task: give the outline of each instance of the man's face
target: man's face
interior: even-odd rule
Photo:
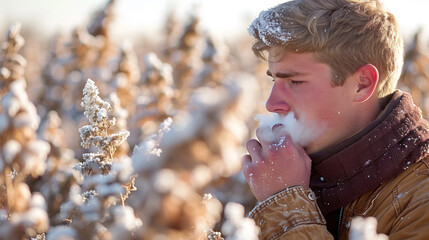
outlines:
[[[312,142],[304,146],[308,154],[316,152],[339,142],[355,133],[353,126],[353,121],[356,116],[353,110],[355,86],[352,81],[348,81],[342,86],[333,87],[331,83],[332,75],[330,67],[326,64],[316,61],[312,53],[296,53],[286,52],[282,54],[278,48],[274,48],[269,51],[267,75],[273,77],[274,81],[271,93],[266,103],[266,107],[268,111],[277,113],[283,115],[293,112],[297,120],[312,126],[307,126],[313,129],[320,128],[318,135]]]

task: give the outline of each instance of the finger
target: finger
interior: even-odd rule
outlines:
[[[252,163],[252,159],[250,155],[248,154],[247,154],[243,156],[242,155],[241,162],[242,169],[244,169],[248,167],[248,165]]]
[[[256,135],[259,141],[262,148],[261,155],[262,156],[269,156],[266,154],[269,154],[271,147],[272,149],[272,145],[275,141],[275,138],[273,133],[271,127],[266,126],[264,127],[258,128],[256,131]]]
[[[266,145],[267,143],[271,143],[275,140],[274,135],[272,131],[272,128],[268,126],[263,126],[256,129],[256,135],[262,146]]]
[[[253,171],[254,167],[253,168],[252,160],[251,156],[247,154],[242,157],[242,170],[243,174],[246,179],[246,181],[250,183],[250,182],[252,179],[253,175]]]
[[[311,165],[312,161],[311,159],[306,152],[304,148],[299,145],[297,145],[297,150],[300,157],[301,155],[301,159],[303,159],[306,167],[309,171],[311,169]]]
[[[258,161],[262,156],[262,147],[260,143],[256,140],[255,139],[251,139],[246,143],[246,147],[253,161]]]

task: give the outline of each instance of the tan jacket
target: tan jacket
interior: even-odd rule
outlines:
[[[351,220],[356,216],[375,217],[378,222],[377,232],[387,234],[391,240],[408,239],[412,240],[423,239],[429,239],[429,159],[427,158],[419,162],[412,164],[404,171],[396,177],[377,188],[363,195],[345,207],[341,219],[340,239],[348,239]],[[291,187],[269,198],[254,208],[249,215],[261,229],[260,239],[333,239],[332,235],[327,231],[324,218],[316,202],[315,195],[309,188],[299,187]]]

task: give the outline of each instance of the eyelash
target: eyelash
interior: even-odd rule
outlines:
[[[290,83],[293,85],[299,85],[303,83],[303,81],[292,81],[291,79]]]
[[[287,80],[289,81],[291,85],[296,85],[294,86],[299,85],[303,83],[303,81],[299,81]],[[276,81],[275,78],[272,78],[272,81],[275,82]]]

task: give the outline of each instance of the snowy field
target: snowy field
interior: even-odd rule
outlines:
[[[266,113],[264,102],[272,84],[266,75],[266,64],[254,58],[251,48],[252,41],[245,32],[231,32],[221,37],[217,28],[220,24],[211,25],[198,8],[181,12],[170,11],[157,21],[157,30],[153,33],[134,32],[120,33],[118,22],[127,25],[126,14],[118,10],[121,1],[101,1],[95,1],[79,24],[63,26],[63,32],[56,29],[43,30],[48,22],[33,27],[28,15],[19,25],[12,16],[10,25],[0,27],[0,168],[0,239],[247,239],[257,239],[258,230],[252,221],[244,217],[256,203],[241,172],[240,157],[246,153],[245,142],[254,136],[259,114]],[[419,51],[407,59],[400,87],[413,93],[427,115],[429,107],[426,94],[429,89],[426,66],[429,62],[423,37],[412,39],[417,30],[410,32],[407,51]],[[373,230],[374,221],[359,219],[354,229],[355,239],[369,239],[373,236],[363,229]],[[255,15],[253,7],[238,21],[251,20]],[[255,6],[263,9],[279,2],[264,6]]]

